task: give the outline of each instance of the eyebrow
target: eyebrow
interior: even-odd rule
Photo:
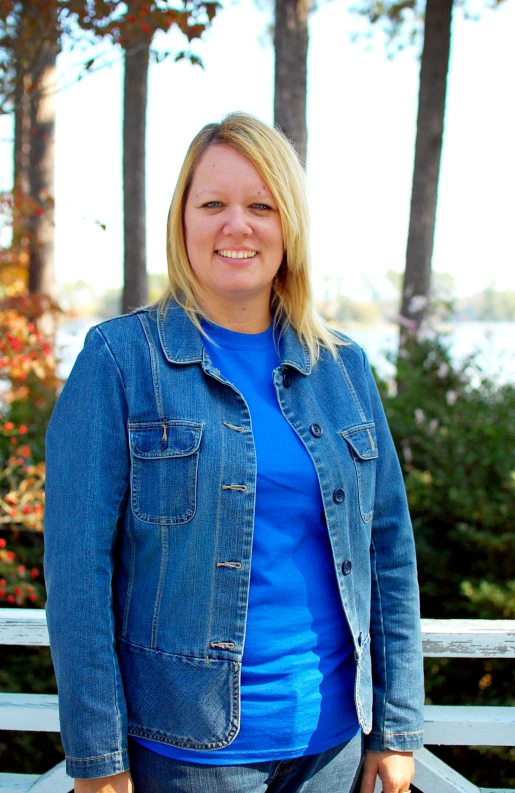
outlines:
[[[223,195],[225,191],[223,189],[215,190],[205,189],[195,193],[196,197],[199,197],[205,194],[218,196]],[[265,197],[269,199],[273,198],[271,193],[268,188],[264,188],[264,192],[251,194],[248,198],[253,199],[261,199]]]

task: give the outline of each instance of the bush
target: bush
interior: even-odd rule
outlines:
[[[42,564],[43,558],[44,464],[44,436],[48,420],[55,401],[59,382],[55,373],[53,330],[58,309],[50,299],[43,295],[27,294],[22,285],[5,287],[2,283],[3,270],[0,266],[0,486],[0,607],[43,607],[45,602]],[[3,654],[4,659],[0,671],[0,690],[8,692],[39,693],[57,693],[49,648],[9,647]],[[63,758],[59,735],[2,731],[0,738],[0,766],[3,771],[26,773],[43,773]]]
[[[515,547],[515,386],[484,376],[472,357],[463,367],[453,362],[443,339],[423,339],[405,338],[397,360],[397,381],[394,389],[385,382],[380,383],[383,401],[403,470],[417,546],[422,613],[423,617],[515,619],[514,551]],[[426,659],[426,690],[428,701],[440,704],[468,704],[515,705],[515,663],[500,659],[482,660]],[[455,747],[437,750],[438,754],[479,786],[515,787],[515,753],[506,749],[483,748],[472,753]]]

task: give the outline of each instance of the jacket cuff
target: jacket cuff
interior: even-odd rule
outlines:
[[[127,749],[118,752],[98,757],[81,759],[66,757],[66,771],[67,775],[75,779],[94,779],[114,775],[129,770],[129,758]]]
[[[372,732],[365,737],[365,750],[378,752],[393,751],[407,752],[416,750],[422,748],[424,744],[423,739],[423,730],[415,732],[407,733],[386,733],[384,734]]]

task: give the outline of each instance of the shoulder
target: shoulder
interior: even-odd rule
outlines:
[[[86,335],[82,355],[94,359],[100,356],[109,360],[118,368],[125,383],[131,377],[132,373],[139,368],[146,365],[149,357],[149,346],[140,317],[148,313],[148,309],[143,308],[121,315],[104,320],[92,326]]]
[[[90,341],[90,337],[102,338],[108,343],[131,338],[141,333],[141,324],[138,318],[138,314],[148,314],[150,309],[144,308],[138,308],[129,313],[116,316],[102,321],[92,326],[88,331],[86,338],[86,342]]]
[[[331,328],[330,330],[340,343],[337,345],[337,357],[339,364],[345,367],[349,367],[354,370],[358,370],[362,372],[367,370],[369,366],[366,354],[362,347],[350,337],[335,328]]]

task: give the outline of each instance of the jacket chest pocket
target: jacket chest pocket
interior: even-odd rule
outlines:
[[[376,469],[378,454],[375,425],[374,421],[344,430],[340,433],[348,445],[354,464],[357,480],[358,497],[361,516],[365,523],[371,523],[373,516],[375,493]]]
[[[134,515],[142,521],[149,523],[172,525],[186,523],[195,515],[196,505],[197,474],[202,425],[193,422],[177,420],[166,420],[158,422],[129,423],[128,427],[131,458],[131,501]]]

